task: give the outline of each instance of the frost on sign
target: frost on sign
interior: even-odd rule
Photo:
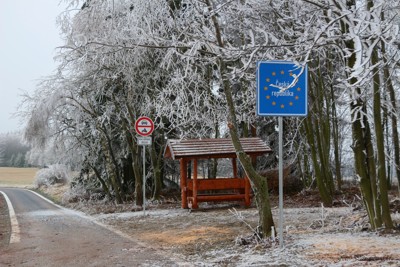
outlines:
[[[301,67],[292,62],[282,61],[263,61],[257,63],[257,115],[262,116],[307,116],[307,66]]]

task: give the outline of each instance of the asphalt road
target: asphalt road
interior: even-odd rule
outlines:
[[[18,223],[12,227],[14,231],[9,246],[0,251],[0,266],[181,266],[187,264],[179,264],[165,256],[158,254],[152,249],[137,243],[133,240],[107,228],[81,213],[63,208],[49,202],[29,190],[13,188],[0,188],[0,190],[7,195],[14,209]]]

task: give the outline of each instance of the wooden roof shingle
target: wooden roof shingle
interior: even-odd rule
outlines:
[[[198,139],[178,140],[172,139],[168,140],[164,155],[165,158],[179,159],[184,158],[190,159],[193,158],[236,158],[236,151],[230,138],[222,138],[218,139]],[[266,145],[264,141],[257,137],[253,137],[251,138],[240,138],[240,139],[244,152],[250,156],[259,156],[273,151]]]

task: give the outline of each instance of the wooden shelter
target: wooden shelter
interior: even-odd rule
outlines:
[[[180,182],[182,202],[182,208],[189,208],[187,207],[198,208],[198,202],[221,201],[244,201],[245,206],[251,205],[251,186],[248,177],[239,178],[236,159],[237,155],[231,139],[202,139],[180,140],[168,140],[164,155],[165,158],[171,158],[175,160],[180,160]],[[219,177],[210,179],[198,177],[198,159],[210,159],[213,158],[228,158],[232,159],[233,177]],[[245,153],[255,160],[259,156],[273,151],[259,138],[241,138],[240,140]],[[188,166],[193,160],[193,177],[188,177]],[[210,193],[210,191],[215,192],[219,191],[223,193]]]

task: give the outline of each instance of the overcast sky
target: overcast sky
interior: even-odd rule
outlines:
[[[0,0],[0,133],[15,131],[23,129],[18,118],[12,118],[12,114],[16,112],[18,106],[22,100],[20,96],[22,91],[33,92],[38,81],[45,76],[52,74],[56,67],[53,57],[55,56],[56,47],[62,45],[62,43],[56,23],[56,16],[62,12],[64,8],[58,5],[59,0]]]

